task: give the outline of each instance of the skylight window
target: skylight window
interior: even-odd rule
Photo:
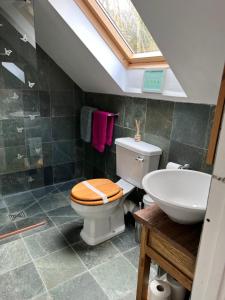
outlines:
[[[165,60],[151,35],[137,11],[133,5],[131,0],[74,0],[79,6],[91,22],[99,33],[115,54],[126,67],[142,68],[149,67],[168,66]]]
[[[130,0],[97,0],[98,3],[107,15],[113,25],[119,33],[126,43],[127,45],[133,53],[142,53],[155,51],[159,51],[157,46],[151,35],[137,11],[134,6]]]

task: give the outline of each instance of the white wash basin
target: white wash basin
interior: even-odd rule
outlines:
[[[207,201],[211,179],[211,175],[205,173],[189,170],[170,170],[166,169],[164,170],[159,170],[151,172],[144,177],[142,183],[144,189],[168,216],[177,223],[186,224],[196,223],[202,221],[204,217],[207,205]]]

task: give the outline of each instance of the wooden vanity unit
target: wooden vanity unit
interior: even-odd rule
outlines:
[[[134,214],[135,219],[142,224],[142,228],[140,252],[138,276],[137,295],[136,300],[148,300],[148,292],[149,276],[151,260],[152,259],[163,269],[173,277],[188,290],[191,291],[194,274],[196,260],[202,226],[202,224],[188,225],[182,225],[171,221],[165,213],[155,204],[148,208],[139,211]]]

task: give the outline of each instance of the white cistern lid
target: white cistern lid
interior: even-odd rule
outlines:
[[[115,144],[127,149],[138,153],[144,155],[149,156],[158,155],[162,154],[162,150],[158,147],[148,143],[142,141],[138,142],[135,141],[134,138],[126,137],[124,138],[118,138],[115,140]]]

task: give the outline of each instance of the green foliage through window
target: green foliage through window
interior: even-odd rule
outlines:
[[[155,51],[159,51],[159,50],[151,35],[145,25],[137,11],[134,6],[130,0],[96,0],[100,6],[105,12],[108,17],[112,23],[126,43],[132,52],[136,54],[139,53],[150,52]]]

